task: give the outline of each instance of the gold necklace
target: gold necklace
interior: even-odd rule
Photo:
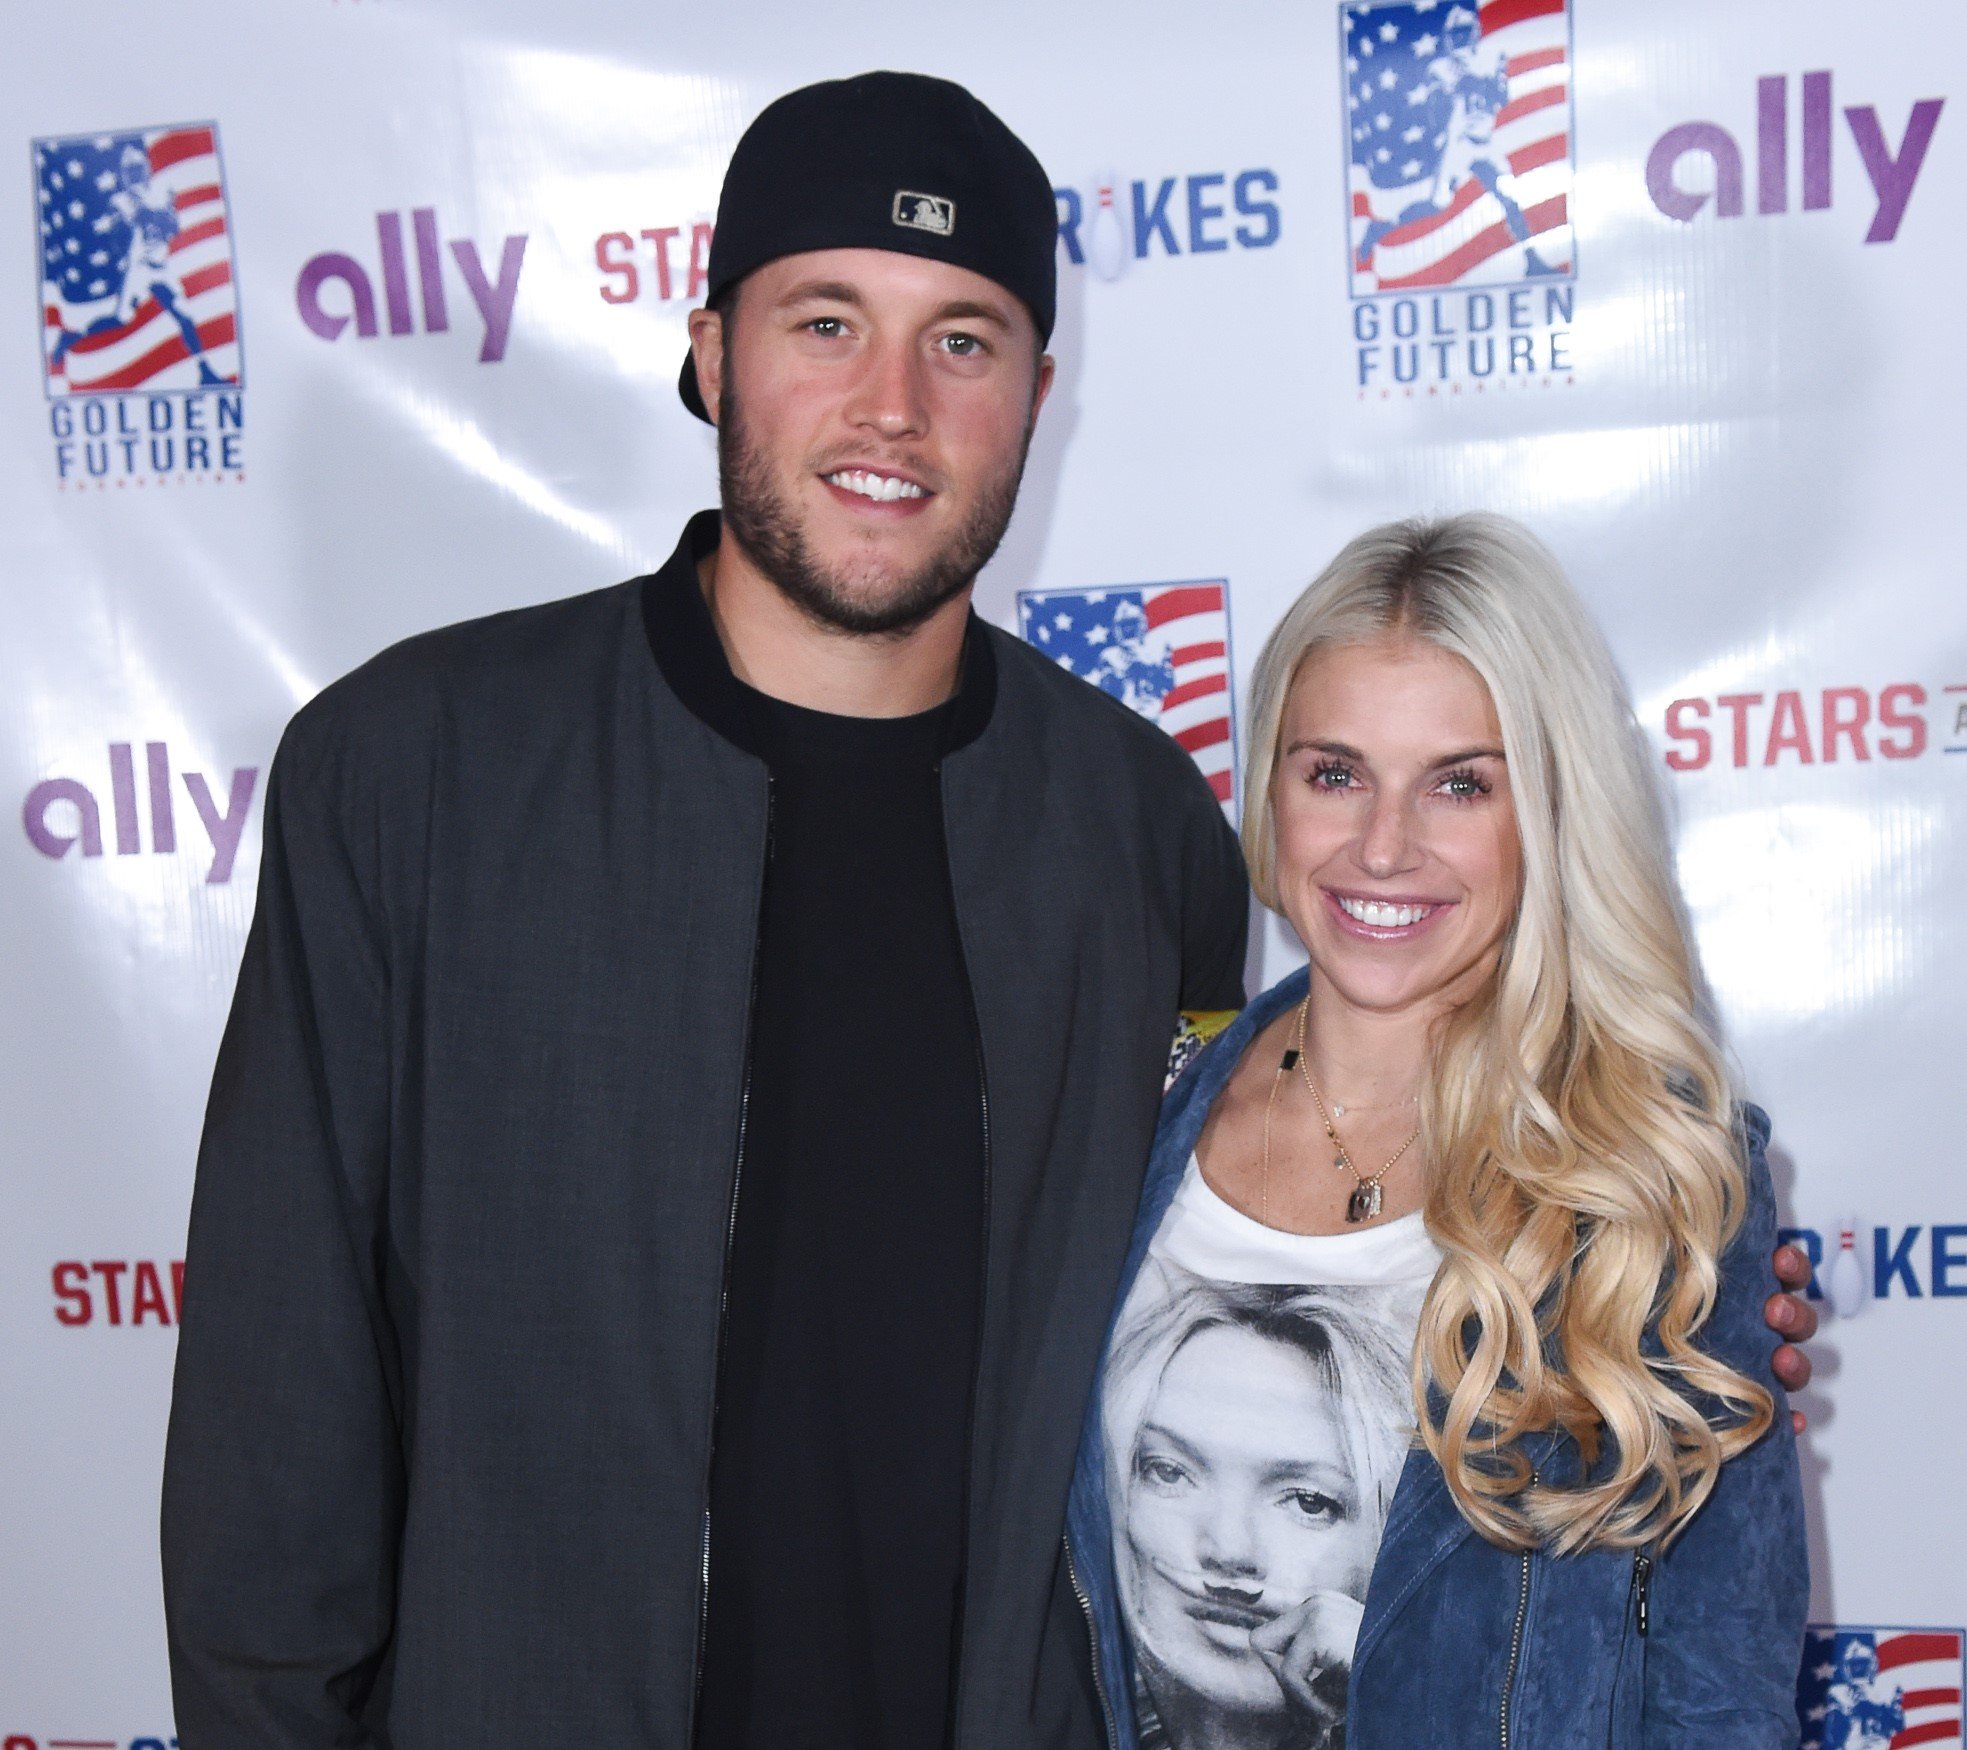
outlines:
[[[1298,1070],[1317,1107],[1327,1135],[1335,1150],[1334,1166],[1350,1173],[1356,1183],[1348,1199],[1345,1219],[1349,1226],[1376,1219],[1383,1209],[1382,1180],[1419,1137],[1418,1126],[1378,1170],[1369,1177],[1360,1175],[1333,1123],[1332,1116],[1309,1073],[1305,1049],[1308,1022],[1309,992],[1298,1008],[1292,1046],[1285,1051],[1274,1078],[1265,1113],[1260,1194],[1260,1217],[1267,1226],[1271,1146],[1271,1124],[1278,1087],[1294,1068]]]
[[[1419,1103],[1417,1094],[1397,1101],[1368,1104],[1357,1103],[1347,1104],[1334,1100],[1329,1103],[1328,1110],[1333,1118],[1343,1117],[1350,1113],[1355,1115],[1372,1112],[1389,1111]]]

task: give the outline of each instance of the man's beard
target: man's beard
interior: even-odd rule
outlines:
[[[751,441],[735,394],[727,385],[719,407],[718,448],[724,527],[762,572],[792,602],[821,626],[850,635],[897,638],[909,633],[969,587],[996,550],[1012,515],[1029,445],[1029,430],[1010,467],[983,489],[973,510],[944,545],[913,573],[892,581],[876,595],[856,588],[851,573],[824,568],[813,556],[793,510],[775,486],[767,458]]]

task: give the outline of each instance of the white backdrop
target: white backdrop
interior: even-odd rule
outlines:
[[[1860,16],[1821,0],[1488,0],[1474,45],[1452,35],[1453,0],[1374,4],[1343,28],[1338,0],[937,7],[878,0],[823,15],[786,4],[652,9],[603,0],[451,7],[397,0],[185,1],[167,8],[17,8],[0,93],[18,167],[0,353],[0,537],[9,601],[0,656],[0,779],[19,806],[0,868],[10,999],[0,1020],[0,1404],[0,1738],[8,1750],[172,1742],[154,1530],[184,1223],[203,1096],[253,896],[262,776],[284,719],[322,684],[407,632],[648,570],[714,490],[712,443],[672,390],[725,155],[749,116],[792,85],[887,64],[961,78],[1035,146],[1087,251],[1104,182],[1122,230],[1082,265],[1063,244],[1059,369],[1011,536],[980,587],[985,613],[1015,627],[1017,592],[1226,578],[1237,696],[1270,623],[1344,537],[1391,514],[1489,506],[1526,518],[1554,545],[1603,618],[1659,749],[1706,961],[1751,1091],[1774,1113],[1785,1215],[1820,1247],[1849,1219],[1866,1294],[1819,1342],[1808,1451],[1817,1619],[1859,1629],[1944,1630],[1893,1655],[1927,1673],[1893,1743],[1957,1743],[1967,1521],[1948,1507],[1967,1422],[1957,1357],[1967,1326],[1967,1194],[1960,1190],[1963,842],[1967,754],[1967,609],[1958,556],[1963,156],[1948,83],[1967,58],[1967,15],[1947,0],[1910,0]],[[1256,970],[1268,982],[1298,951],[1272,924]],[[1397,101],[1427,120],[1414,143],[1375,117]]]

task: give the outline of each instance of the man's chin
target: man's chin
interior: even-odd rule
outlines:
[[[802,549],[794,578],[779,577],[781,587],[825,618],[857,623],[932,612],[949,598],[950,575],[961,567],[936,543],[875,538],[833,542],[809,541]]]
[[[910,594],[835,595],[830,593],[797,598],[808,614],[825,628],[849,636],[900,639],[914,632],[946,605],[947,597],[925,600]]]
[[[812,568],[791,576],[773,575],[781,591],[819,625],[842,633],[861,636],[903,636],[915,630],[967,587],[968,579],[958,582],[933,570],[851,570],[844,574]]]
[[[936,567],[942,556],[939,544],[921,540],[917,531],[897,528],[856,533],[840,540],[814,540],[809,537],[803,547],[810,570],[829,580],[829,588],[849,599],[874,603],[905,593],[915,578]]]

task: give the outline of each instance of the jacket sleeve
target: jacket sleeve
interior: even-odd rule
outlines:
[[[1762,1320],[1765,1297],[1777,1287],[1769,1261],[1775,1242],[1775,1205],[1764,1149],[1770,1128],[1766,1115],[1751,1105],[1744,1109],[1749,1175],[1746,1217],[1723,1258],[1719,1299],[1702,1345],[1771,1390],[1775,1401],[1772,1427],[1755,1445],[1724,1465],[1714,1492],[1677,1542],[1659,1559],[1653,1576],[1645,1673],[1644,1743],[1648,1750],[1685,1750],[1726,1744],[1732,1750],[1778,1750],[1798,1743],[1795,1690],[1809,1590],[1805,1529],[1797,1454],[1786,1396],[1769,1369],[1776,1338]]]
[[[387,969],[366,852],[356,851],[327,794],[341,787],[295,751],[297,723],[287,734],[269,782],[258,902],[210,1093],[191,1210],[183,1309],[162,1492],[163,1583],[179,1740],[187,1750],[362,1750],[376,1742],[359,1721],[390,1638],[403,1487],[398,1355],[379,1292],[389,1101]]]
[[[1185,847],[1183,885],[1181,1009],[1188,1013],[1239,1011],[1245,1004],[1244,972],[1250,911],[1250,894],[1240,848],[1217,803],[1195,771],[1200,802],[1193,810]]]

